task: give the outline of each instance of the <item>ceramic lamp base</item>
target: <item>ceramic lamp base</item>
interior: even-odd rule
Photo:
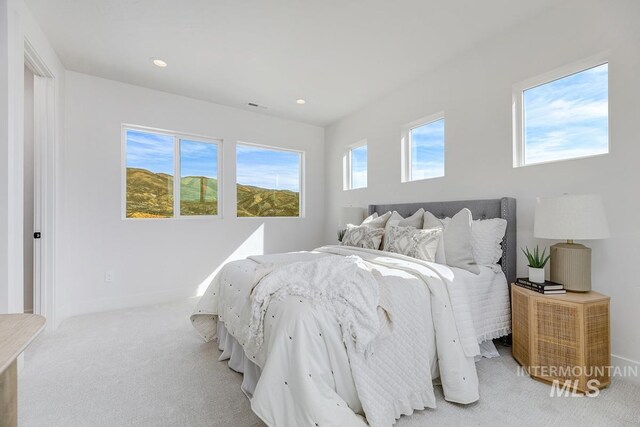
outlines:
[[[580,292],[587,292],[591,290],[591,249],[581,244],[567,243],[559,243],[551,246],[550,271],[550,280],[554,282],[562,284],[567,291]]]

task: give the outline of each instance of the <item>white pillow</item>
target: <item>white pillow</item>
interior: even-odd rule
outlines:
[[[373,228],[384,228],[389,218],[390,218],[392,214],[390,211],[378,217],[376,213],[365,219],[361,225],[366,226]]]
[[[507,225],[507,220],[500,218],[494,218],[482,220],[474,220],[472,224],[471,243],[474,259],[478,265],[494,265],[499,261],[502,255],[501,243],[505,234]]]
[[[375,212],[373,214],[364,219],[364,221],[359,225],[363,225],[367,223],[372,221],[374,219],[378,218],[378,214],[379,213]],[[353,224],[356,225],[358,224]]]
[[[340,245],[372,249],[379,249],[384,232],[384,228],[373,228],[366,225],[356,226],[349,224],[346,229],[345,234]]]
[[[389,231],[389,227],[394,226],[399,226],[404,227],[411,226],[420,229],[422,228],[424,213],[424,209],[420,208],[419,210],[409,217],[405,219],[396,211],[393,211],[391,215],[387,221],[385,227],[385,236],[383,236],[382,247],[385,248],[386,235]]]
[[[440,220],[428,211],[424,213],[424,229],[443,228],[443,234],[441,238],[445,263],[450,266],[464,269],[478,275],[480,271],[475,261],[471,244],[472,224],[472,215],[468,208],[464,208],[450,219]],[[440,262],[443,258],[436,255],[436,262]]]
[[[437,223],[431,219],[427,224],[426,213],[425,211],[425,219],[423,225],[423,229],[427,229],[431,230],[438,229],[444,232],[444,230],[449,223],[452,218],[437,219],[436,217]],[[444,245],[444,238],[443,233],[438,242],[438,245],[435,257],[435,262],[440,264],[447,265]]]
[[[388,228],[391,226],[401,226],[405,227],[409,226],[414,227],[418,229],[422,229],[424,214],[424,210],[425,209],[421,208],[408,218],[403,218],[397,211],[393,211],[392,214],[388,220],[385,227]]]
[[[391,226],[386,228],[385,237],[384,250],[405,255],[419,259],[433,262],[435,259],[435,255],[442,232],[440,228],[428,230],[417,229],[411,226]]]

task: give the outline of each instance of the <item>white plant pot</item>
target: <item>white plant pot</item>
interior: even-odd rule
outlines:
[[[531,282],[538,283],[544,283],[545,281],[545,272],[544,268],[537,268],[529,267],[529,279]]]

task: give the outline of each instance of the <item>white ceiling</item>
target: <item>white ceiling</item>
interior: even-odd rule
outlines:
[[[516,1],[512,0],[314,0],[25,0],[67,69],[213,102],[320,125],[325,125],[340,119],[393,89],[451,58],[539,13],[552,4],[553,0]],[[170,64],[164,70],[151,64],[152,57],[162,58]],[[268,106],[267,111],[248,107],[248,101]],[[307,104],[301,107],[294,102],[298,98],[306,98]]]

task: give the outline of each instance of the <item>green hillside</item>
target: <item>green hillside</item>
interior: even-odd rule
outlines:
[[[217,215],[217,204],[218,194],[217,196],[218,186],[217,179],[202,177],[187,177],[181,178],[180,209],[181,215]]]
[[[131,168],[127,168],[127,193],[126,216],[129,218],[152,218],[173,217],[173,177],[166,174],[156,174],[145,169]]]
[[[173,216],[173,176],[161,173],[157,174],[144,169],[134,168],[127,168],[127,197],[126,216],[130,218],[160,218]],[[237,196],[238,200],[237,213],[238,217],[271,216],[299,216],[299,193],[283,190],[274,190],[251,186],[237,185]],[[186,177],[181,179],[181,200],[180,209],[182,215],[217,215],[217,179],[202,177]]]
[[[274,190],[251,186],[237,185],[237,217],[251,217],[260,216],[279,217],[277,216],[295,217],[299,216],[299,193],[286,190]]]

